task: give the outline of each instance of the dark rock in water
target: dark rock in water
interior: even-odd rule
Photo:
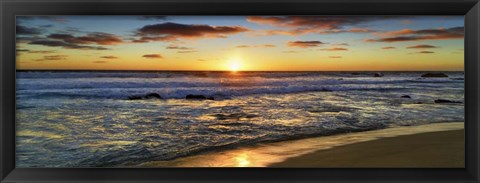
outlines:
[[[212,97],[207,97],[203,95],[192,95],[190,94],[186,96],[186,99],[201,100],[206,100],[206,99],[210,100],[214,100],[214,98]]]
[[[332,92],[333,90],[323,88],[321,91],[326,92]]]
[[[451,78],[451,80],[464,80],[464,78]]]
[[[438,103],[461,103],[463,102],[455,101],[448,100],[442,99],[438,99],[433,102]]]
[[[143,98],[140,96],[129,96],[128,99],[131,100],[140,100]]]
[[[360,73],[351,73],[351,75],[360,75]]]
[[[402,98],[412,98],[408,95],[404,95],[402,96],[400,97]]]
[[[150,93],[146,95],[145,98],[150,99],[154,99],[154,98],[158,99],[162,99],[162,98],[159,94],[155,93]]]
[[[375,72],[374,77],[383,77],[384,76],[383,73],[376,73]]]
[[[443,73],[427,73],[420,76],[423,77],[447,77],[449,76]]]

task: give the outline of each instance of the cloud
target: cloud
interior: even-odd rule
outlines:
[[[18,52],[23,52],[37,54],[49,54],[54,53],[57,51],[51,50],[36,50],[20,49],[15,50]]]
[[[112,34],[99,32],[92,32],[94,33],[89,33],[83,36],[78,36],[78,37],[68,34],[51,34],[44,38],[33,37],[23,38],[17,38],[17,42],[22,43],[27,43],[33,45],[40,45],[52,47],[61,47],[67,49],[93,50],[107,50],[109,49],[101,46],[90,46],[91,44],[102,45],[115,45],[123,43],[122,39],[118,36]]]
[[[114,56],[103,56],[99,58],[110,59],[118,59],[118,57]]]
[[[49,38],[59,40],[61,40],[68,43],[79,44],[87,44],[108,45],[115,45],[119,44],[123,42],[121,38],[118,36],[112,34],[99,32],[95,32],[93,33],[88,33],[87,35],[83,36],[76,37],[69,34],[51,34],[47,37]]]
[[[307,34],[324,34],[345,33],[365,33],[376,32],[373,30],[362,28],[338,29],[322,29],[313,27],[311,28],[295,28],[287,30],[280,30],[276,29],[268,30],[257,30],[251,33],[250,35],[255,36],[263,36],[280,35],[293,36]]]
[[[272,48],[277,46],[270,44],[264,44],[262,45],[239,45],[235,47],[238,48],[253,48],[251,47],[256,48],[260,47],[267,48]]]
[[[328,51],[348,51],[348,49],[346,48],[336,47],[332,47],[334,48],[329,48],[321,49],[319,50]]]
[[[310,47],[317,47],[323,44],[326,44],[320,41],[291,41],[286,44],[290,47],[291,47],[309,48]]]
[[[283,51],[283,53],[298,53],[298,51]]]
[[[436,46],[430,45],[426,45],[425,44],[421,45],[417,45],[405,47],[408,49],[424,49],[435,48],[439,48]]]
[[[185,50],[192,50],[193,48],[186,47],[182,47],[174,45],[170,45],[166,47],[166,49],[170,49]]]
[[[42,25],[39,27],[46,28],[50,28],[55,27],[51,24],[46,24],[48,25]]]
[[[142,56],[142,57],[149,59],[157,59],[164,58],[159,54],[147,54]]]
[[[381,33],[375,33],[376,36],[380,36],[380,38],[374,39],[367,39],[364,41],[371,42],[396,42],[411,41],[430,40],[434,40],[457,39],[464,39],[464,27],[453,27],[447,29],[443,28],[435,29],[426,29],[416,30],[406,29],[394,31],[385,32]]]
[[[164,23],[150,25],[147,25],[137,30],[137,36],[140,36],[140,38],[132,42],[165,41],[176,40],[180,38],[224,38],[228,35],[249,31],[249,29],[239,26],[216,26],[193,24],[181,24],[169,22]]]
[[[37,59],[34,61],[51,61],[66,60],[66,58],[69,56],[65,55],[50,55],[48,56],[43,56],[43,58],[41,59]]]
[[[185,51],[180,50],[182,51],[177,51],[177,53],[193,53],[198,51],[195,50],[183,50]]]
[[[359,33],[364,33],[377,32],[375,31],[370,29],[364,28],[350,28],[352,29],[348,29],[345,31],[338,31],[338,33],[343,32]]]
[[[385,50],[390,49],[395,49],[397,48],[392,46],[386,46],[388,47],[383,47],[381,48]]]
[[[264,44],[263,47],[269,48],[276,47],[276,45],[268,44]]]
[[[331,44],[334,46],[351,46],[347,43],[338,43],[336,44]]]
[[[329,56],[329,58],[338,59],[338,58],[342,58],[342,56]]]
[[[249,48],[252,46],[246,45],[240,45],[236,46],[236,48]]]
[[[423,54],[432,54],[436,52],[430,51],[418,51],[420,52],[416,52],[414,53]]]
[[[106,61],[94,61],[91,63],[100,64],[109,63]]]
[[[406,17],[404,16],[250,16],[246,18],[248,22],[254,23],[262,25],[267,25],[289,29],[287,30],[264,30],[260,31],[260,35],[295,35],[312,33],[319,34],[346,33],[344,32],[359,33],[375,32],[374,30],[358,27],[362,24],[373,21],[389,19],[398,19]]]
[[[30,27],[28,27],[20,25],[16,25],[16,35],[38,35],[42,33],[42,29]]]
[[[393,19],[402,17],[404,16],[249,16],[246,21],[259,24],[276,26],[281,27],[312,27],[326,29],[337,29],[342,28],[346,26],[358,25],[359,24],[377,20],[388,19]]]
[[[167,49],[171,49],[178,50],[177,53],[189,53],[198,52],[193,48],[187,47],[183,47],[174,45],[170,45],[165,48]]]
[[[75,44],[62,41],[45,39],[37,39],[39,40],[35,40],[28,42],[28,44],[35,45],[41,45],[51,47],[61,47],[67,49],[71,49],[90,50],[108,50],[107,48],[98,46],[88,46]]]
[[[31,50],[25,49],[16,49],[16,52],[28,52]]]
[[[143,36],[138,39],[135,39],[131,42],[136,43],[145,43],[155,41],[175,41],[176,39],[175,37],[171,36]]]

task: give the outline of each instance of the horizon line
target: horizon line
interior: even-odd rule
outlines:
[[[110,70],[104,69],[15,69],[19,72],[32,71],[40,71],[49,72],[47,71],[53,72],[57,71],[72,72],[93,71],[110,72],[465,72],[465,70],[289,70],[291,71],[283,70],[241,70],[237,71],[225,70],[118,70],[114,69]]]

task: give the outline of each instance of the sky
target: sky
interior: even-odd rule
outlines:
[[[458,16],[17,16],[16,25],[16,65],[18,70],[188,70],[229,71],[464,71],[464,16]]]

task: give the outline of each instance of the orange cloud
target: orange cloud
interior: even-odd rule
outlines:
[[[149,59],[155,59],[164,58],[159,54],[147,54],[142,56],[142,57]]]
[[[439,48],[436,46],[430,45],[426,45],[425,44],[421,45],[417,45],[405,47],[408,49],[424,49],[435,48]]]
[[[263,45],[239,45],[235,47],[238,48],[248,48],[257,47],[272,48],[277,46],[270,44],[265,44]]]
[[[48,56],[43,56],[43,58],[41,59],[37,59],[34,61],[51,61],[66,60],[66,57],[67,59],[68,55],[50,55]]]
[[[108,62],[106,61],[93,61],[92,63],[99,64],[103,64]]]
[[[430,51],[419,51],[421,52],[417,52],[420,53],[427,54],[434,53],[436,52]]]
[[[99,58],[110,59],[118,59],[118,57],[114,56],[103,56]]]
[[[326,44],[320,41],[292,41],[294,42],[289,42],[286,44],[290,47],[298,47],[302,48],[317,47],[323,44]]]
[[[346,48],[336,47],[332,47],[334,48],[328,48],[322,49],[320,50],[327,51],[348,51],[348,49]]]
[[[389,46],[387,47],[383,47],[381,48],[385,50],[390,49],[396,49],[396,47]]]

